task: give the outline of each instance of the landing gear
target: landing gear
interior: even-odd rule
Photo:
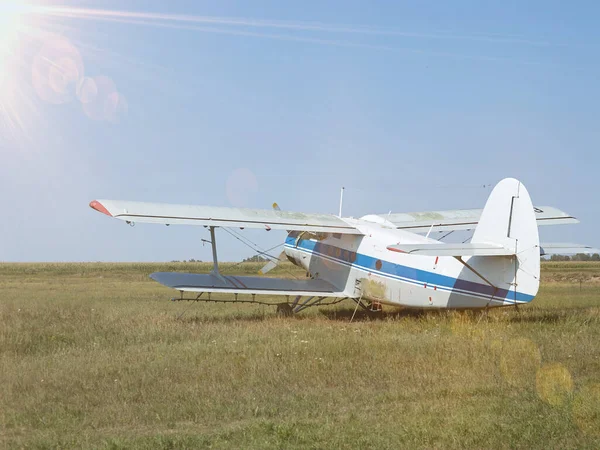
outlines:
[[[373,312],[381,313],[383,312],[383,308],[381,302],[377,301],[372,301],[370,305],[370,311]]]
[[[361,296],[360,298],[356,299],[351,299],[356,302],[356,307],[349,322],[353,321],[357,311],[360,306],[366,313],[371,317],[383,314],[383,308],[381,302],[369,299],[363,300]]]
[[[294,311],[291,305],[287,303],[280,303],[278,304],[277,305],[277,314],[283,317],[289,317],[293,315]]]

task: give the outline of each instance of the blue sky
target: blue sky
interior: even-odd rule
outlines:
[[[261,1],[71,1],[78,10],[51,10],[25,17],[18,41],[0,66],[0,92],[0,204],[3,217],[0,236],[0,261],[163,261],[192,258],[210,260],[210,249],[199,242],[209,234],[204,228],[139,225],[133,228],[92,211],[87,203],[100,198],[267,208],[276,200],[283,209],[337,213],[340,186],[346,186],[344,215],[359,216],[370,213],[482,207],[494,183],[507,176],[521,178],[536,204],[560,207],[581,219],[581,225],[541,228],[542,240],[600,245],[597,175],[600,137],[600,32],[597,26],[600,5],[596,2],[528,1],[301,2]],[[70,44],[51,53],[60,65],[76,51],[82,61],[77,80],[108,78],[115,84],[105,92],[117,93],[120,107],[109,115],[104,109],[86,110],[73,82],[56,105],[38,91],[32,72],[37,56],[57,39]],[[218,233],[221,260],[240,260],[253,252],[222,231]],[[246,230],[243,234],[266,249],[284,240],[284,233]],[[36,3],[51,8],[50,1]]]

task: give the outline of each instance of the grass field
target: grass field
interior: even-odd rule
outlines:
[[[529,307],[495,310],[486,317],[465,313],[414,313],[387,311],[376,319],[359,312],[351,324],[353,303],[309,310],[291,318],[277,317],[274,308],[258,306],[168,302],[174,292],[151,281],[146,275],[157,270],[208,271],[203,264],[0,264],[0,446],[14,448],[346,448],[600,448],[600,263],[544,263],[541,293]],[[231,273],[255,273],[258,265],[246,264],[226,268]],[[273,273],[304,275],[288,264]]]

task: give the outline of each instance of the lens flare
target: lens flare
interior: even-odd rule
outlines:
[[[97,77],[85,79],[83,84],[79,91],[79,98],[82,103],[83,110],[88,117],[94,120],[100,121],[105,120],[110,120],[111,112],[110,97],[117,93],[117,89],[116,85],[112,79],[106,76],[97,76]]]
[[[554,363],[544,365],[537,371],[536,378],[536,389],[539,397],[544,401],[553,406],[560,406],[566,403],[573,391],[573,381],[570,373],[564,366],[558,363]]]
[[[526,388],[535,386],[536,374],[541,364],[541,354],[537,345],[529,339],[523,338],[510,339],[503,347],[500,359],[500,370],[502,375],[506,382],[516,388]]]
[[[0,142],[19,140],[19,131],[26,127],[23,115],[22,106],[28,104],[28,100],[20,88],[20,84],[23,77],[22,70],[22,60],[20,56],[20,37],[25,31],[25,16],[29,8],[22,1],[2,0],[0,4]]]
[[[583,386],[577,394],[573,403],[573,418],[580,430],[589,435],[600,437],[600,382]]]
[[[21,20],[23,15],[26,11],[26,7],[21,2],[6,0],[0,3],[0,55],[4,56],[11,54],[19,33],[22,24]],[[0,58],[0,65],[4,59]]]
[[[23,2],[14,0],[3,0],[0,4],[0,87],[2,87],[12,72],[11,66],[14,62],[15,54],[17,47],[19,35],[23,30],[23,16],[29,9]]]
[[[61,104],[69,102],[74,98],[77,87],[84,74],[84,67],[82,58],[77,48],[66,38],[59,36],[48,39],[34,59],[32,69],[32,83],[36,92],[41,99],[52,104]]]
[[[231,204],[236,207],[247,207],[251,202],[258,189],[258,182],[256,177],[250,169],[244,168],[239,168],[232,172],[227,179],[226,184],[226,195]]]

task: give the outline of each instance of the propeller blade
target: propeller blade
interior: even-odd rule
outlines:
[[[284,251],[283,250],[276,260],[271,260],[264,266],[259,270],[259,274],[264,275],[278,266],[278,265],[286,256]]]

